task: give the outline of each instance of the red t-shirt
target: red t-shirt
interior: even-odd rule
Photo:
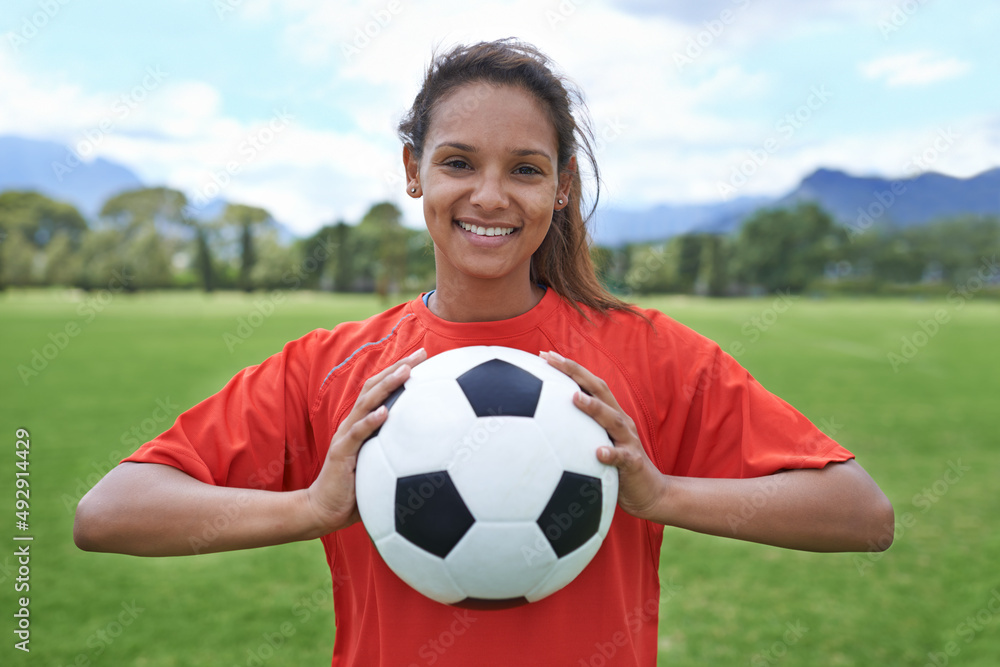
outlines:
[[[622,407],[635,421],[642,444],[658,469],[670,475],[722,478],[757,477],[784,469],[817,468],[853,457],[789,405],[769,392],[712,341],[656,311],[645,311],[654,326],[628,313],[615,312],[606,317],[589,311],[590,323],[550,288],[535,309],[515,318],[497,322],[457,323],[440,320],[419,298],[362,321],[310,332],[259,365],[242,370],[220,392],[180,414],[173,427],[142,447],[126,461],[168,464],[210,484],[281,491],[306,487],[316,478],[333,434],[354,403],[366,379],[423,346],[430,356],[452,348],[475,345],[502,345],[534,353],[550,349],[579,362],[607,383]],[[587,568],[565,588],[537,602],[507,610],[471,611],[439,604],[414,591],[388,570],[360,523],[322,538],[333,579],[336,626],[333,665],[383,666],[436,665],[655,665],[660,593],[658,569],[663,526],[632,517],[618,509],[602,547]]]

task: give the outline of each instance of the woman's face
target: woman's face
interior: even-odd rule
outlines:
[[[558,150],[556,129],[534,97],[520,88],[475,83],[462,86],[439,102],[433,112],[419,163],[408,149],[404,150],[409,187],[416,187],[422,196],[425,220],[435,246],[439,282],[463,276],[481,279],[505,279],[528,282],[531,256],[546,236],[554,210],[565,206],[556,200],[567,201],[570,175],[558,173]]]

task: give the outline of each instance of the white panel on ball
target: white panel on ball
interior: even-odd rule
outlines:
[[[443,560],[415,546],[397,533],[376,542],[376,547],[388,566],[405,582],[428,597],[445,604],[453,604],[469,597],[456,583],[449,574],[449,570]]]
[[[426,377],[457,377],[484,361],[484,350],[493,350],[494,348],[483,346],[474,346],[470,347],[458,348],[431,357],[414,367],[411,372],[411,377],[420,380]]]
[[[580,419],[582,412],[572,403],[572,394],[578,389],[575,384],[567,391],[561,386],[546,381],[542,389],[536,414],[545,414],[547,419],[539,420],[539,425],[553,444],[553,448],[566,470],[599,478],[609,467],[597,461],[596,452],[600,446],[609,446],[613,444],[604,429],[595,421],[590,418]]]
[[[602,540],[607,534],[610,528],[617,506],[617,501],[619,481],[617,469],[612,467],[608,467],[601,476],[602,484],[602,514],[598,532]]]
[[[380,441],[376,438],[365,443],[360,451],[356,468],[356,491],[358,507],[364,509],[364,525],[373,541],[377,541],[395,532],[395,522],[394,503],[384,502],[384,498],[395,498],[397,476],[386,461]]]
[[[467,506],[478,521],[535,521],[551,496],[562,475],[562,469],[535,420],[528,418],[505,418],[485,417],[480,419],[475,429],[481,429],[486,436],[471,443],[466,455],[458,456],[448,471]]]
[[[475,414],[458,384],[451,379],[415,381],[411,378],[405,385],[405,389],[393,406],[377,437],[382,443],[387,460],[398,477],[438,470],[443,470],[451,463],[455,449],[469,435],[476,420]],[[419,419],[412,419],[406,422],[400,416],[405,414],[419,415]]]
[[[444,561],[455,582],[473,598],[490,599],[506,599],[523,596],[547,577],[556,561],[555,552],[540,550],[529,558],[522,550],[522,545],[541,545],[545,540],[538,526],[532,522],[518,523],[477,522],[448,555]]]
[[[563,588],[582,572],[599,550],[603,540],[603,535],[595,535],[580,547],[559,560],[548,577],[525,595],[529,603],[543,598]]]

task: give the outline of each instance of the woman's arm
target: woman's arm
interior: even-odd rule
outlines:
[[[656,502],[646,509],[643,517],[657,522],[709,534],[737,538],[782,547],[813,551],[852,551],[883,550],[891,544],[894,520],[892,504],[864,469],[853,460],[829,464],[821,469],[788,470],[764,477],[745,479],[702,479],[661,475],[661,489]]]
[[[359,521],[355,496],[355,469],[358,453],[365,440],[384,420],[387,413],[382,404],[392,392],[407,380],[411,367],[427,358],[422,349],[367,380],[354,406],[333,437],[325,462],[317,478],[308,489],[286,492],[220,487],[202,482],[170,466],[145,463],[123,463],[111,471],[80,500],[75,517],[74,540],[81,549],[151,556],[185,555],[265,546],[316,538]]]
[[[713,479],[670,476],[660,473],[649,459],[641,445],[634,423],[623,411],[604,382],[578,364],[553,353],[543,353],[542,357],[567,374],[591,395],[578,391],[575,403],[608,431],[614,446],[599,448],[598,457],[603,463],[616,466],[619,472],[619,505],[632,515],[660,523],[714,535],[732,537],[782,547],[814,551],[861,551],[888,549],[893,532],[894,512],[888,499],[862,467],[853,460],[829,464],[822,469],[782,471],[765,477],[742,479]]]
[[[148,556],[169,556],[222,551],[271,545],[316,537],[316,527],[310,524],[305,491],[285,493],[261,490],[220,487],[204,483],[173,467],[159,464],[125,462],[113,469],[85,495],[78,505],[74,527],[74,540],[80,549]]]

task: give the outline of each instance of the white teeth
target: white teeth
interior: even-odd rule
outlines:
[[[490,227],[488,228],[480,226],[472,225],[462,221],[459,221],[460,226],[467,231],[474,233],[480,236],[502,236],[511,234],[514,230],[513,228],[495,227]]]

